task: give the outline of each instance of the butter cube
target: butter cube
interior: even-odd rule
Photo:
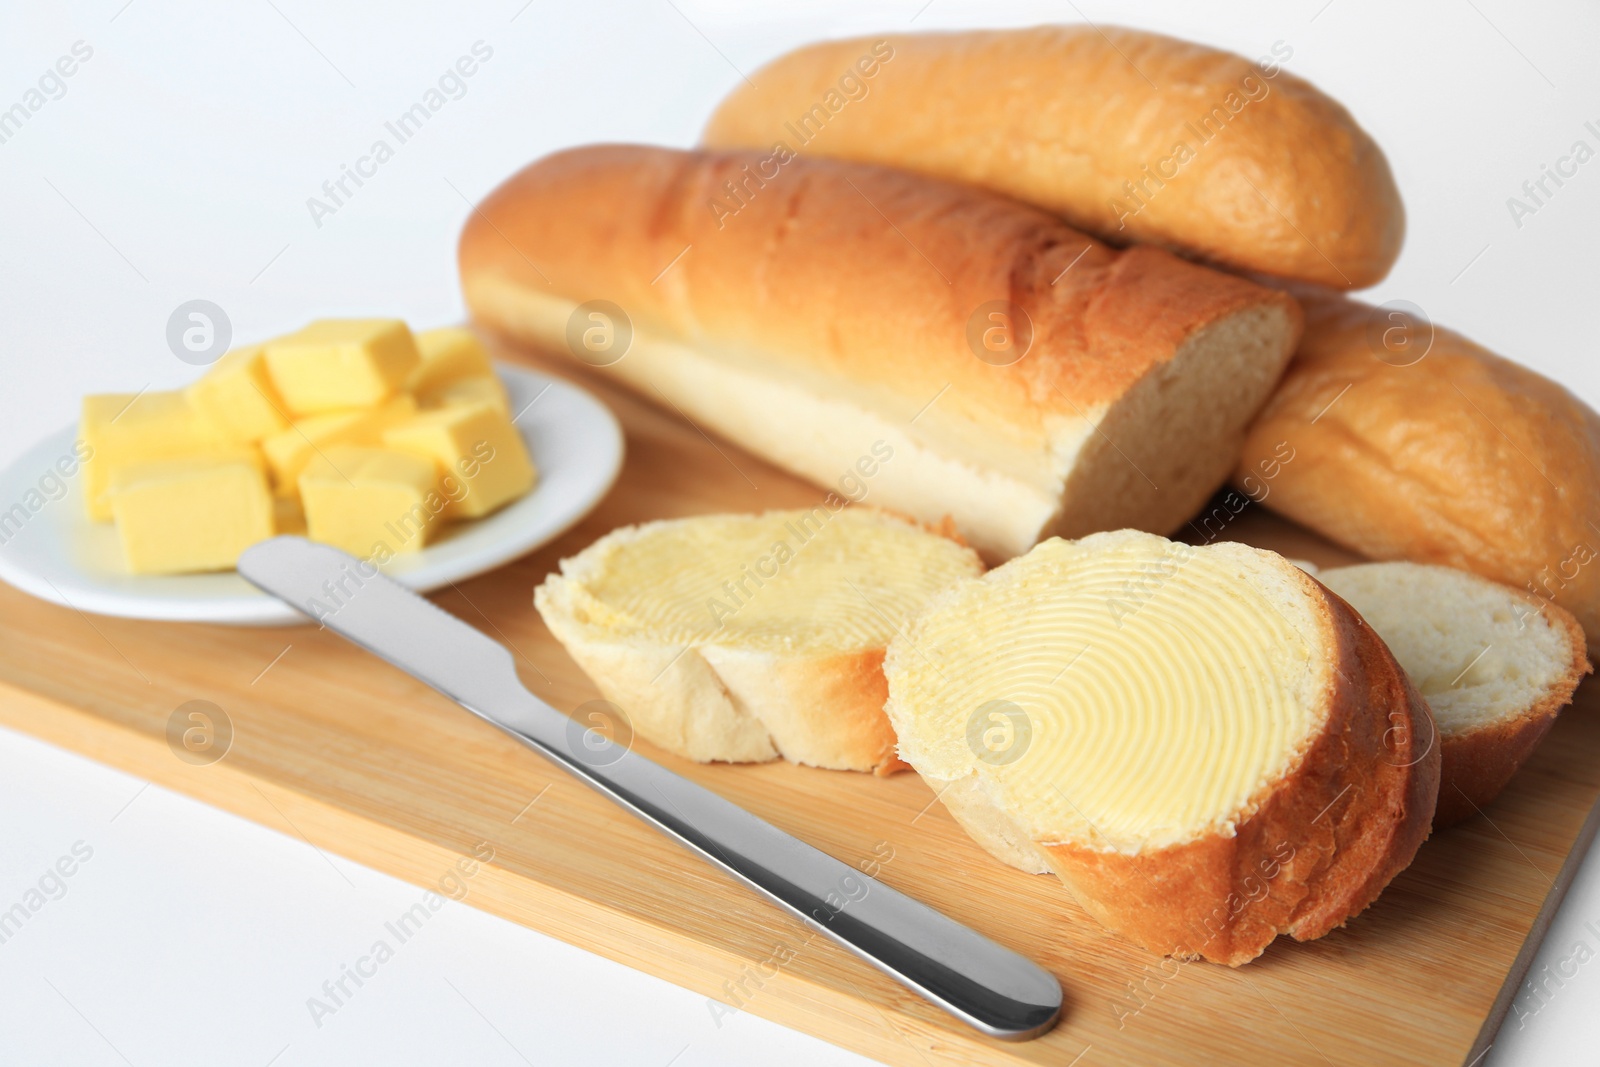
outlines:
[[[339,444],[379,444],[385,428],[414,415],[416,403],[408,394],[399,394],[376,408],[348,410],[311,416],[294,421],[288,428],[264,439],[261,448],[271,474],[275,493],[284,497],[296,495],[299,475],[320,450]]]
[[[441,491],[451,502],[445,513],[450,517],[471,518],[481,516],[526,493],[534,484],[538,475],[519,434],[507,416],[490,406],[481,404],[422,412],[387,429],[382,437],[386,446],[429,458],[435,463]]]
[[[403,321],[390,319],[352,320],[317,320],[296,333],[267,343],[264,354],[272,382],[294,417],[344,409],[377,405],[403,386],[421,361],[412,333]]]
[[[415,338],[421,362],[412,373],[407,389],[418,394],[434,391],[464,379],[494,377],[491,361],[476,335],[465,328],[443,328],[416,333]]]
[[[493,376],[464,378],[424,393],[417,394],[417,400],[420,407],[431,410],[441,408],[487,404],[509,418],[510,414],[509,401],[505,388],[498,378]]]
[[[308,537],[381,564],[393,556],[418,551],[432,535],[448,502],[437,492],[435,464],[421,456],[380,448],[345,445],[332,447],[311,462],[299,478],[300,497],[305,511]]]
[[[273,506],[259,456],[252,450],[237,450],[205,456],[157,460],[126,465],[115,471],[109,496],[128,568],[135,574],[166,574],[230,569],[246,547],[274,535]]]
[[[215,363],[202,378],[190,385],[184,392],[188,402],[230,440],[241,443],[253,443],[288,426],[284,402],[278,396],[267,371],[263,346],[257,345],[230,351]]]
[[[83,466],[86,509],[95,521],[112,521],[112,509],[108,491],[115,471],[126,464],[191,455],[213,454],[233,447],[213,423],[190,406],[182,392],[173,391],[136,394],[103,394],[84,397],[79,433],[90,453]]]

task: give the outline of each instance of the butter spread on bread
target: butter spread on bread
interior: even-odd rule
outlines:
[[[900,768],[883,706],[887,694],[881,667],[887,642],[935,593],[983,570],[975,552],[944,537],[834,496],[813,508],[752,515],[715,515],[657,522],[615,530],[560,566],[535,592],[535,605],[552,632],[639,735],[677,754],[701,761],[756,762],[780,757],[820,767],[888,772]]]
[[[1280,467],[1262,504],[1370,559],[1433,563],[1464,569],[1533,594],[1572,612],[1586,632],[1591,652],[1600,647],[1600,416],[1565,388],[1448,330],[1353,301],[1306,296],[1307,332],[1297,356],[1245,440],[1236,477],[1241,483],[1286,446],[1298,457]]]
[[[650,399],[794,472],[828,485],[879,440],[895,451],[873,480],[873,502],[931,524],[950,516],[966,541],[993,558],[1015,556],[1043,538],[1127,526],[1166,532],[1179,528],[1231,471],[1243,429],[1270,391],[1298,337],[1299,311],[1289,297],[1145,246],[1117,252],[1041,211],[990,193],[882,167],[800,156],[773,170],[758,154],[694,153],[639,146],[594,146],[562,152],[532,164],[492,193],[469,217],[459,248],[465,298],[479,322],[512,337],[598,365]],[[746,190],[743,208],[731,218],[707,208],[736,182]]]
[[[1057,213],[1074,226],[1120,243],[1154,243],[1227,266],[1348,289],[1370,286],[1383,279],[1399,253],[1404,233],[1403,205],[1383,152],[1340,104],[1281,67],[1294,50],[1280,41],[1257,62],[1201,45],[1132,29],[1078,25],[990,31],[893,35],[816,43],[788,53],[754,73],[719,106],[703,134],[707,147],[772,150],[777,143],[803,153],[892,165],[992,189]]]
[[[1355,608],[1384,641],[1431,707],[1440,733],[1442,764],[1440,791],[1433,825],[1439,829],[1477,814],[1496,797],[1546,733],[1589,668],[1582,629],[1570,613],[1541,599],[1453,568],[1388,561],[1318,571],[1317,578]]]
[[[959,822],[996,856],[1028,871],[1054,871],[1089,912],[1107,927],[1154,951],[1239,965],[1255,957],[1281,932],[1303,940],[1319,937],[1364,909],[1408,862],[1428,832],[1438,789],[1439,757],[1427,708],[1376,635],[1343,602],[1278,555],[1227,542],[1199,549],[1135,531],[1115,531],[1072,541],[1055,540],[941,596],[891,644],[885,667],[900,755],[933,787]]]

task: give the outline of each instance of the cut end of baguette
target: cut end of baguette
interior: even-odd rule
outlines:
[[[1368,905],[1426,836],[1437,789],[1438,759],[1427,711],[1387,652],[1348,608],[1284,558],[1230,542],[1199,549],[1127,530],[1042,544],[1026,555],[943,595],[890,646],[885,668],[901,756],[942,794],[951,813],[995,856],[1027,871],[1053,870],[1102,924],[1156,951],[1238,964],[1257,956],[1280,932],[1305,939],[1322,935]]]
[[[1323,570],[1319,580],[1352,605],[1382,638],[1430,706],[1438,726],[1442,751],[1441,789],[1433,826],[1439,829],[1477,814],[1495,799],[1553,723],[1590,667],[1582,628],[1568,611],[1543,600],[1455,568],[1390,561]]]
[[[897,768],[893,734],[881,709],[887,693],[880,666],[888,640],[936,594],[959,579],[982,573],[982,564],[970,549],[902,520],[866,508],[845,507],[838,497],[813,508],[752,515],[716,515],[658,522],[616,530],[561,566],[535,593],[535,603],[546,624],[607,698],[622,709],[636,733],[677,754],[701,761],[751,762],[778,758],[826,768],[887,771]]]
[[[1005,559],[1052,535],[1070,539],[1109,529],[1130,528],[1165,534],[1180,529],[1226,479],[1263,397],[1270,395],[1301,328],[1296,306],[1272,304],[1244,307],[1193,332],[1177,345],[1172,359],[1158,365],[1090,420],[1074,420],[1071,428],[1078,447],[1053,470],[1049,496],[1060,503],[1049,528],[1024,530],[1005,547]],[[1150,295],[1157,300],[1168,294],[1158,286]],[[1140,317],[1140,310],[1129,309],[1131,318]]]

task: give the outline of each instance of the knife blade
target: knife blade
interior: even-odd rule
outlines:
[[[541,754],[905,986],[979,1031],[1002,1040],[1024,1040],[1046,1032],[1058,1019],[1063,994],[1056,978],[1023,956],[787,834],[727,800],[577,722],[534,696],[521,684],[510,650],[384,575],[373,564],[298,536],[280,536],[256,544],[241,555],[237,571],[254,585],[428,685]]]

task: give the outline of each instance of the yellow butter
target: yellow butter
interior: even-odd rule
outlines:
[[[504,415],[510,416],[509,399],[504,387],[497,377],[483,377],[464,378],[417,395],[418,405],[425,409],[435,409],[486,404],[494,408]]]
[[[200,378],[183,392],[190,405],[213,424],[223,436],[237,443],[253,443],[288,426],[284,403],[278,395],[267,372],[263,347],[258,345],[229,351]]]
[[[230,569],[246,547],[274,535],[273,504],[259,456],[254,450],[237,449],[212,455],[148,461],[124,465],[114,472],[109,497],[128,568],[136,574],[166,574]]]
[[[987,782],[985,795],[1001,798],[1031,839],[1126,851],[1181,845],[1209,832],[1227,837],[1298,760],[1326,719],[1314,651],[1306,639],[1323,627],[1306,597],[1292,603],[1244,547],[1223,542],[1202,549],[1125,529],[1068,542],[1054,537],[948,597],[912,621],[896,644],[886,670],[894,706],[908,717],[899,742],[921,772],[947,781],[974,772]]]
[[[436,490],[436,470],[431,460],[401,451],[361,446],[333,446],[309,463],[298,482],[307,524],[307,536],[312,540],[332,545],[360,558],[382,563],[391,556],[417,551],[431,538],[447,502]]]
[[[408,394],[399,394],[376,408],[347,410],[316,415],[294,421],[288,428],[264,439],[261,446],[276,495],[295,496],[300,474],[319,451],[339,444],[378,444],[386,427],[414,415],[416,403]]]
[[[103,394],[84,397],[79,434],[90,453],[83,466],[86,509],[95,521],[110,521],[113,516],[108,492],[114,472],[127,464],[192,455],[212,454],[233,447],[212,422],[190,406],[182,392],[168,391],[137,394]]]
[[[658,641],[678,647],[709,645],[787,656],[821,656],[882,649],[945,588],[982,571],[976,557],[957,543],[864,509],[815,507],[809,510],[770,511],[757,515],[704,515],[660,522],[610,535],[563,566],[563,596],[571,595],[572,612],[609,641]]]
[[[441,492],[450,500],[447,516],[468,518],[484,515],[531,490],[538,474],[515,427],[504,414],[485,404],[424,411],[385,430],[383,437],[384,445],[431,459],[436,465]]]
[[[420,332],[414,336],[421,361],[410,377],[407,388],[418,395],[434,391],[465,379],[494,378],[492,363],[478,338],[471,330],[451,327]]]
[[[265,357],[272,383],[294,417],[376,405],[404,386],[422,360],[410,330],[403,321],[388,319],[317,320],[294,334],[266,343]]]

